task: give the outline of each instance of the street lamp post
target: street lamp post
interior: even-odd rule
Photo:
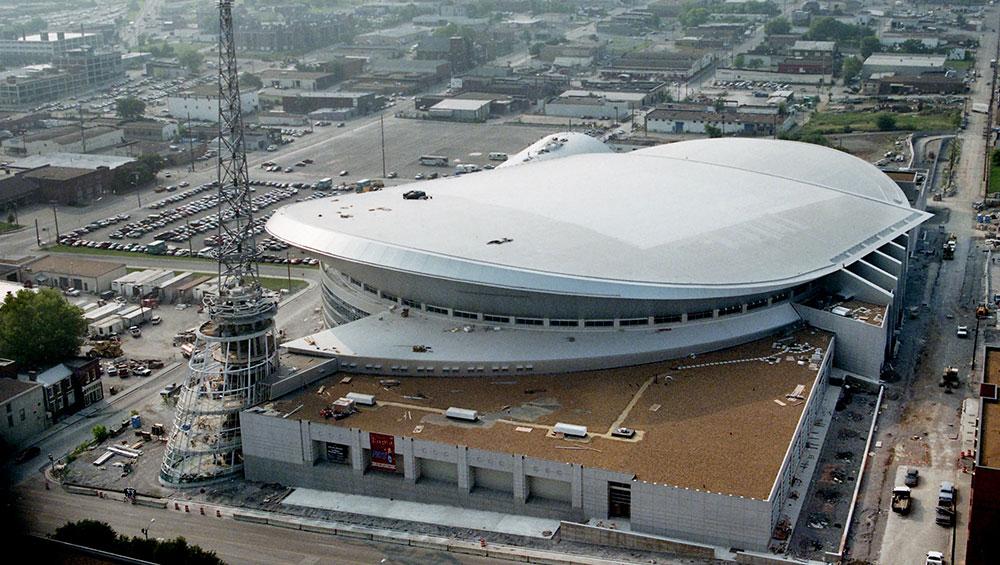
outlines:
[[[142,207],[141,200],[141,195],[137,188],[138,181],[139,175],[136,171],[131,174],[131,183],[133,190],[136,194],[138,207]]]
[[[146,527],[142,528],[141,527],[141,532],[144,536],[144,539],[147,540],[149,539],[148,536],[149,531],[153,523],[155,523],[156,519],[155,518],[151,518],[149,523]]]

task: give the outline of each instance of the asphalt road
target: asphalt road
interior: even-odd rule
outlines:
[[[500,563],[505,561],[400,545],[348,540],[341,537],[286,529],[219,518],[123,504],[112,500],[66,493],[60,487],[45,491],[41,478],[34,478],[16,492],[15,511],[26,518],[26,525],[30,533],[48,535],[67,522],[83,519],[96,519],[109,523],[117,532],[128,535],[140,535],[140,529],[149,526],[150,536],[160,538],[184,537],[191,543],[216,552],[225,562],[245,564],[318,564],[325,563],[348,564],[398,564],[402,565],[443,564],[477,564]]]

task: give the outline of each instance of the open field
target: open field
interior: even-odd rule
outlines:
[[[880,131],[877,122],[880,113],[868,112],[854,112],[834,113],[818,112],[811,117],[810,121],[800,129],[803,134],[818,134],[849,133],[853,131]],[[928,131],[951,130],[958,127],[961,115],[960,110],[952,110],[944,112],[899,114],[893,113],[888,114],[895,118],[895,126],[892,131]]]

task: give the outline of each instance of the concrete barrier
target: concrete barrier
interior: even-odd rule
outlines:
[[[812,562],[804,560],[788,558],[780,555],[756,553],[757,552],[747,552],[743,551],[737,553],[735,557],[736,562],[751,565],[787,565],[791,564],[802,565]]]
[[[288,529],[299,530],[301,529],[301,525],[297,523],[283,520],[273,519],[268,518],[265,522],[269,525]]]
[[[371,533],[371,541],[402,545],[409,545],[409,540],[405,535],[395,536],[383,534]]]
[[[487,556],[493,558],[501,559],[518,562],[528,562],[529,560],[528,556],[524,554],[524,549],[503,546],[497,547],[493,547],[487,546]]]
[[[233,512],[233,519],[237,521],[250,522],[252,523],[265,524],[269,523],[267,518],[253,515],[243,514]]]
[[[439,550],[442,548],[442,543],[439,541],[431,541],[427,539],[419,538],[411,538],[409,541],[409,545],[413,547],[432,549]]]
[[[303,531],[333,535],[337,535],[337,529],[333,526],[326,526],[310,524],[302,524],[299,528]]]
[[[478,544],[474,544],[452,541],[444,544],[444,547],[450,552],[462,554],[481,556],[487,556],[488,554],[487,550]]]
[[[88,488],[80,487],[69,485],[64,485],[63,489],[67,492],[74,494],[78,494],[90,496],[98,496],[98,491]]]
[[[141,499],[137,498],[135,501],[136,505],[155,508],[166,509],[168,504],[166,500],[156,499]]]
[[[562,521],[558,533],[559,538],[568,541],[621,548],[624,549],[675,554],[681,556],[709,559],[714,559],[715,549],[709,546],[685,542],[638,533],[594,527],[589,525]]]
[[[335,531],[337,535],[350,538],[372,540],[372,534],[366,532],[349,529],[343,529],[337,528]]]

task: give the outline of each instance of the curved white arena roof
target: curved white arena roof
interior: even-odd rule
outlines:
[[[393,190],[349,195],[292,205],[275,212],[266,228],[274,236],[319,255],[436,278],[535,291],[614,298],[687,299],[742,295],[792,286],[838,270],[924,221],[929,215],[911,208],[895,183],[870,164],[835,149],[795,142],[728,138],[675,143],[621,154],[586,154],[462,176],[408,184]],[[425,190],[430,200],[403,200],[399,188]]]
[[[574,155],[590,153],[608,153],[612,152],[611,148],[603,142],[595,138],[585,134],[573,132],[562,132],[548,135],[537,141],[511,157],[495,168],[504,168],[522,164],[534,163]]]

